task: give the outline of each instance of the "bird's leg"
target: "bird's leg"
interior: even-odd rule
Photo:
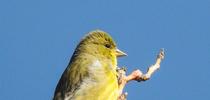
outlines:
[[[160,64],[161,62],[164,58],[164,51],[162,48],[160,52],[157,56],[156,61],[156,63],[155,64],[149,67],[146,74],[143,74],[142,71],[138,70],[138,69],[133,71],[132,73],[127,76],[126,75],[126,71],[125,67],[119,68],[117,69],[118,77],[117,75],[118,79],[119,95],[118,100],[126,100],[126,96],[129,94],[127,92],[123,93],[122,93],[124,88],[127,82],[128,83],[130,81],[134,80],[139,82],[141,81],[145,81],[149,79],[150,79],[151,75],[157,70],[160,68]]]

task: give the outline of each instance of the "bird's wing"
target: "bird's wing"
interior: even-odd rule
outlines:
[[[76,89],[77,91],[77,89],[83,80],[87,77],[88,77],[88,69],[89,65],[93,62],[91,60],[95,59],[95,57],[85,54],[81,54],[78,56],[73,57],[75,56],[73,56],[69,64],[66,69],[62,75],[56,88],[55,95],[54,93],[54,98],[58,98],[58,97],[62,99],[64,99],[64,98],[67,92],[68,93],[70,94],[68,95],[72,95],[72,92],[73,94]],[[59,99],[53,99],[56,100],[61,100]]]

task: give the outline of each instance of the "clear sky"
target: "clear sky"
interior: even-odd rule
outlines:
[[[148,66],[153,63],[160,48],[165,48],[166,56],[159,71],[154,74],[150,80],[142,83],[134,82],[129,83],[125,89],[128,93],[128,100],[210,100],[210,21],[210,0],[32,0],[1,0],[0,3],[0,100],[50,100],[53,96],[54,90],[59,79],[62,73],[66,67],[73,52],[77,44],[84,35],[88,32],[96,29],[100,29],[110,33],[117,43],[119,48],[129,55],[119,59],[119,66],[127,66],[128,73],[135,69],[140,69],[145,72]]]

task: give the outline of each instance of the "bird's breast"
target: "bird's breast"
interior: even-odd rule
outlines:
[[[80,88],[77,92],[77,97],[82,98],[86,98],[84,99],[90,98],[92,100],[116,100],[116,99],[118,96],[118,84],[116,75],[116,71],[115,71],[112,69],[110,69],[111,65],[107,63],[104,63],[98,60],[96,60],[88,67],[89,69],[89,77],[86,77],[83,81],[80,86]]]

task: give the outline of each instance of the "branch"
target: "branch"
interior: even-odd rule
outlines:
[[[145,81],[149,79],[150,79],[154,72],[158,70],[159,68],[160,70],[160,64],[161,62],[164,58],[164,49],[161,49],[158,55],[157,54],[156,63],[155,64],[150,66],[147,71],[147,73],[143,75],[138,79],[136,80],[139,81]]]
[[[160,64],[161,62],[164,58],[164,49],[161,49],[158,55],[157,56],[155,64],[150,66],[148,69],[146,74],[143,74],[141,70],[137,70],[133,71],[130,75],[126,76],[126,71],[125,67],[119,68],[117,70],[118,74],[117,78],[118,76],[118,82],[119,92],[119,96],[118,100],[126,100],[126,98],[128,94],[126,91],[126,93],[122,93],[125,86],[128,82],[134,80],[139,82],[144,81],[145,81],[151,78],[151,77],[154,73],[156,71],[159,69],[160,69]]]

